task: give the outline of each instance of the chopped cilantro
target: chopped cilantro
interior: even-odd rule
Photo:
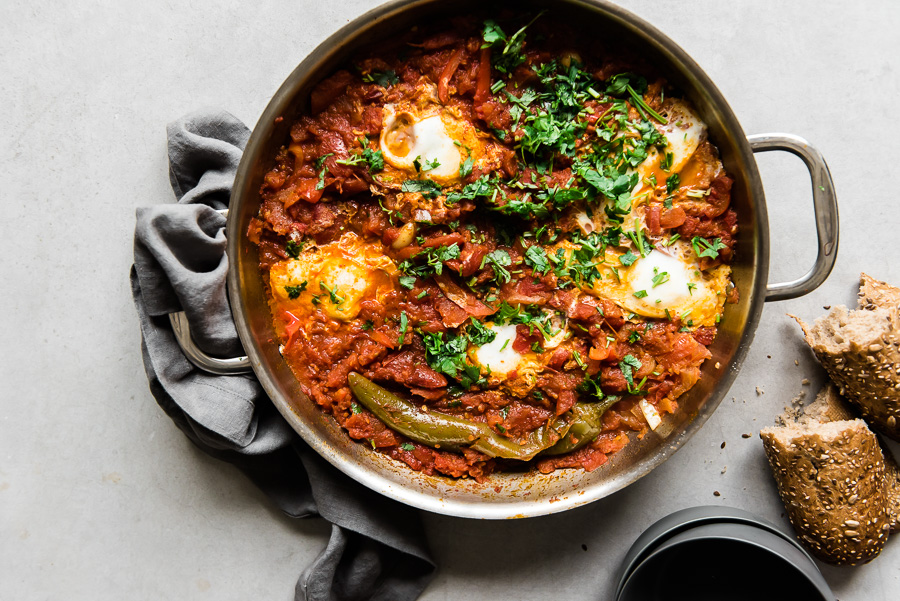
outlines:
[[[399,276],[399,282],[402,288],[411,289],[415,286],[416,280],[416,276]]]
[[[370,83],[376,83],[376,84],[386,88],[391,85],[395,85],[399,83],[399,78],[394,70],[387,70],[383,72],[371,72],[364,75],[362,77],[363,82]]]
[[[654,288],[669,281],[670,277],[667,272],[658,272],[658,268],[654,268],[654,276],[652,279],[652,288]]]
[[[398,348],[402,348],[405,338],[407,332],[408,324],[408,317],[405,311],[402,311],[400,318],[400,327],[398,339]]]
[[[466,328],[466,334],[473,345],[480,346],[492,342],[496,337],[496,332],[488,328],[480,321],[473,317],[470,324]]]
[[[308,282],[304,280],[301,284],[294,286],[285,286],[285,291],[287,292],[289,299],[295,299],[299,297],[302,292],[306,290]]]
[[[495,278],[498,283],[502,284],[510,281],[511,277],[509,271],[505,268],[511,265],[512,261],[509,254],[506,250],[498,249],[487,254],[483,259],[480,267],[483,268],[486,264],[491,266],[494,272]]]
[[[635,370],[639,370],[642,366],[642,362],[632,355],[628,354],[620,361],[619,366],[628,385],[628,392],[631,394],[636,394],[640,391],[640,386],[635,390],[633,375]]]
[[[525,257],[525,263],[532,268],[535,274],[539,273],[545,275],[550,271],[551,267],[548,257],[544,248],[538,245],[532,245],[526,250]]]
[[[474,162],[470,154],[463,163],[460,164],[459,170],[459,174],[460,178],[464,178],[468,177],[472,172]]]
[[[400,445],[401,449],[405,450],[406,451],[413,451],[415,448],[413,444],[406,442],[408,443],[403,443]]]
[[[695,236],[692,240],[692,245],[695,252],[699,258],[706,257],[713,259],[717,258],[720,250],[727,248],[720,238],[717,238],[711,242],[699,236]]]
[[[336,286],[332,288],[329,287],[322,281],[319,282],[320,289],[324,292],[328,292],[332,304],[336,305],[336,306],[341,304],[346,300],[342,297],[336,293]]]
[[[669,176],[666,180],[666,190],[669,195],[680,186],[680,177],[677,173]]]
[[[419,193],[427,198],[434,199],[443,193],[440,186],[433,181],[429,180],[407,180],[403,182],[401,190],[404,192],[410,192]]]
[[[449,260],[458,258],[460,255],[460,249],[457,243],[454,243],[449,246],[431,247],[426,248],[411,258],[400,262],[399,269],[408,275],[424,278],[429,277],[434,274],[441,275],[443,271],[444,262]]]
[[[306,241],[302,241],[298,243],[290,239],[285,246],[285,251],[287,255],[291,258],[296,259],[298,258],[306,243]]]
[[[630,266],[640,258],[629,250],[624,254],[619,256],[619,260],[622,265],[626,267]]]

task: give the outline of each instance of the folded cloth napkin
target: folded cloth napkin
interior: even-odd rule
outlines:
[[[320,516],[332,523],[331,537],[325,549],[298,579],[295,598],[299,601],[403,601],[416,599],[434,574],[435,566],[429,554],[418,512],[370,491],[332,467],[307,446],[280,415],[253,375],[214,376],[199,370],[188,361],[179,348],[168,320],[170,312],[185,311],[197,346],[214,357],[244,355],[232,318],[226,294],[225,218],[216,210],[227,208],[234,177],[250,131],[232,115],[217,109],[190,114],[168,126],[169,177],[178,203],[138,208],[131,285],[141,327],[143,360],[153,396],[178,427],[202,450],[241,469],[284,513],[294,518]]]

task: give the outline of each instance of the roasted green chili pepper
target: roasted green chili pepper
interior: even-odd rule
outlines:
[[[559,455],[576,450],[586,445],[597,437],[602,430],[602,417],[608,408],[618,401],[619,397],[608,397],[602,401],[595,403],[577,403],[572,410],[572,422],[567,434],[556,444],[542,453],[548,455]]]
[[[468,447],[490,456],[527,461],[542,451],[555,445],[569,431],[571,416],[566,414],[532,432],[525,444],[519,444],[494,432],[487,424],[471,422],[462,418],[435,411],[421,412],[413,403],[394,394],[356,373],[350,373],[348,377],[350,387],[358,401],[392,429],[420,443],[437,448],[452,450]]]

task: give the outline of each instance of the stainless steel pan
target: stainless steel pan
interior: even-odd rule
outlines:
[[[259,272],[257,249],[245,236],[250,219],[258,213],[260,184],[295,118],[307,110],[311,88],[362,47],[384,39],[435,16],[450,17],[483,8],[481,1],[397,0],[370,11],[337,31],[302,61],[275,94],[250,137],[236,177],[227,224],[229,267],[228,291],[237,328],[248,357],[222,360],[206,356],[192,344],[184,316],[174,315],[172,322],[190,360],[213,373],[235,373],[253,370],[281,413],[308,444],[347,475],[378,492],[413,506],[442,514],[489,519],[537,516],[566,510],[604,497],[636,481],[676,452],[705,422],[727,392],[744,359],[756,329],[764,302],[800,297],[825,281],[835,262],[838,244],[838,212],[833,184],[824,158],[802,138],[784,134],[746,136],[723,96],[708,77],[684,51],[660,31],[624,9],[601,0],[567,0],[507,3],[517,10],[546,8],[595,34],[611,37],[642,52],[691,100],[706,123],[728,171],[734,178],[732,205],[739,215],[740,235],[732,275],[742,297],[738,305],[728,305],[699,383],[679,400],[683,410],[665,419],[662,426],[629,446],[596,471],[559,470],[551,474],[497,474],[484,483],[422,475],[352,440],[302,393],[297,382],[280,355]],[[798,155],[810,170],[819,250],[814,266],[800,279],[787,283],[767,284],[770,241],[763,188],[753,153],[780,149]]]

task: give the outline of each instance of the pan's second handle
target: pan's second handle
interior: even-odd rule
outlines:
[[[801,137],[789,134],[761,134],[747,137],[753,153],[777,150],[786,151],[796,155],[804,162],[810,173],[818,243],[817,257],[813,267],[799,279],[789,282],[768,285],[765,301],[772,301],[790,299],[805,295],[815,289],[823,283],[833,269],[837,256],[839,236],[839,215],[834,185],[827,165],[821,153]]]
[[[233,375],[253,372],[248,356],[222,359],[210,356],[200,349],[195,343],[191,334],[189,322],[184,312],[176,312],[168,315],[177,342],[188,360],[201,370],[217,375]],[[216,211],[224,217],[228,217],[228,208]]]
[[[170,321],[177,341],[188,360],[201,370],[217,375],[234,375],[252,372],[249,356],[222,359],[209,356],[196,345],[191,335],[188,319],[183,311],[169,314]]]

